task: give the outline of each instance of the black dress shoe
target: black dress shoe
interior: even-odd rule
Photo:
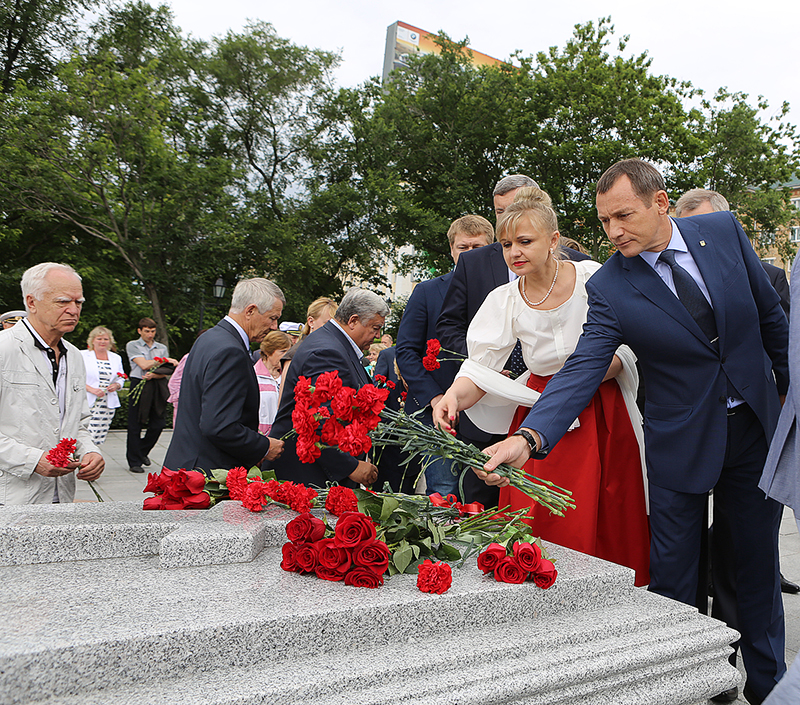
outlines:
[[[144,469],[140,466],[131,466],[130,468],[129,466],[129,471],[133,473],[144,473]]]
[[[748,683],[746,683],[743,689],[743,694],[746,700],[752,705],[761,705],[764,699],[755,694],[750,687]]]
[[[709,699],[714,702],[721,703],[733,702],[737,699],[738,695],[738,689],[736,686],[717,695]]]
[[[150,461],[149,457],[145,457],[142,464],[146,467],[150,467],[151,465],[151,459]]]
[[[796,594],[800,592],[800,586],[788,580],[781,574],[780,576],[781,592],[788,594]]]

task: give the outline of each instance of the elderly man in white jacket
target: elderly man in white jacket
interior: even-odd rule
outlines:
[[[98,478],[104,469],[104,461],[88,432],[89,411],[85,391],[85,368],[79,350],[61,338],[77,326],[84,298],[80,278],[70,266],[48,262],[31,267],[23,275],[21,286],[28,318],[18,322],[13,328],[0,332],[0,505],[63,502],[72,502],[75,494],[76,478],[90,481]],[[77,439],[76,456],[81,459],[63,468],[55,467],[46,460],[47,453],[63,438]]]

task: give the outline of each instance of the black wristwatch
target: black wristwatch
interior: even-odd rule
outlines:
[[[519,429],[511,435],[516,436],[520,436],[524,438],[527,443],[529,447],[529,457],[532,457],[537,450],[536,442],[532,434],[528,431],[524,429]]]

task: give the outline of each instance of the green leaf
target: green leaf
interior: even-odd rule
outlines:
[[[412,560],[413,556],[413,551],[411,547],[407,542],[403,541],[400,545],[394,552],[392,555],[392,560],[399,573],[404,573]]]
[[[387,520],[399,506],[399,501],[395,498],[390,496],[383,499],[382,509],[380,514],[379,521],[383,522]]]

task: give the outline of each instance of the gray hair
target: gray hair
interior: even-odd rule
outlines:
[[[233,293],[229,312],[235,314],[241,313],[250,305],[256,305],[260,314],[264,314],[276,306],[276,301],[280,301],[285,304],[285,298],[280,288],[270,280],[263,278],[252,278],[239,281],[236,286]]]
[[[347,323],[353,315],[357,316],[361,322],[365,324],[376,316],[387,317],[390,308],[380,296],[369,290],[353,287],[347,291],[334,315],[335,319],[341,323]]]
[[[681,218],[684,211],[693,211],[706,202],[710,202],[711,206],[715,212],[724,211],[730,211],[730,207],[728,201],[719,193],[712,190],[696,188],[688,191],[679,198],[675,205],[676,216]]]
[[[60,271],[74,275],[80,281],[82,277],[70,266],[65,264],[50,262],[43,262],[28,269],[24,272],[21,281],[21,286],[23,301],[27,312],[29,312],[27,300],[27,296],[31,296],[34,300],[38,301],[42,300],[45,294],[50,288],[46,280],[51,271]]]
[[[534,187],[539,188],[539,185],[531,178],[525,175],[519,174],[515,174],[506,176],[500,179],[495,186],[491,196],[504,195],[513,190],[523,187]]]

